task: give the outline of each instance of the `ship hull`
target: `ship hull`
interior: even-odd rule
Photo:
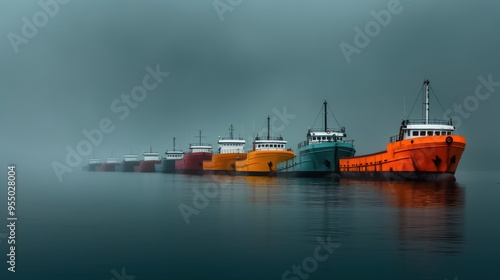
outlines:
[[[191,174],[203,174],[203,161],[210,161],[212,157],[212,154],[208,152],[196,152],[185,154],[183,159],[175,160],[175,167],[176,173]]]
[[[340,174],[336,172],[330,171],[289,171],[283,172],[280,171],[276,172],[278,177],[290,177],[311,178],[329,178],[340,179]]]
[[[97,171],[99,166],[102,164],[89,164],[87,167],[87,171]]]
[[[326,143],[314,144],[304,146],[298,149],[298,153],[295,157],[289,160],[282,162],[277,165],[278,176],[293,177],[338,177],[333,174],[335,173],[339,173],[339,158],[345,158],[352,157],[355,152],[353,145],[349,143],[335,142],[330,142]]]
[[[116,167],[117,163],[104,163],[100,165],[99,164],[96,168],[96,171],[110,172],[114,172]]]
[[[236,160],[244,160],[248,157],[246,153],[227,153],[221,154],[213,155],[210,161],[203,161],[203,172],[207,174],[228,175],[235,174],[236,164]]]
[[[176,160],[168,159],[163,159],[161,162],[161,167],[160,171],[163,173],[174,173],[176,172],[175,168],[175,164]]]
[[[271,176],[276,176],[276,165],[280,162],[289,160],[294,157],[294,151],[276,150],[260,150],[258,151],[252,151],[247,154],[247,158],[244,160],[237,160],[236,163],[235,175],[240,175]]]
[[[351,178],[368,180],[381,181],[433,181],[438,182],[449,181],[453,182],[456,180],[454,174],[455,173],[433,172],[382,172],[362,172],[351,171],[347,172],[342,172],[342,178]]]
[[[123,161],[122,164],[122,172],[134,172],[135,170],[134,166],[139,166],[140,162],[138,161]]]
[[[156,172],[155,171],[155,164],[159,163],[157,162],[159,161],[149,160],[147,161],[141,161],[139,167],[139,172],[150,173]]]
[[[386,151],[368,155],[339,159],[341,177],[379,180],[426,181],[441,181],[443,180],[452,181],[456,180],[454,176],[466,144],[465,138],[461,136],[454,135],[450,136],[432,136],[408,139],[389,143]]]

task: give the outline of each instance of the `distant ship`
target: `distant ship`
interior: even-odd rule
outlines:
[[[140,162],[137,154],[126,154],[125,156],[124,154],[124,159],[122,162],[121,167],[123,172],[134,172],[136,168],[134,167],[139,166]]]
[[[89,159],[88,167],[88,171],[96,171],[98,166],[102,165],[101,164],[101,160],[96,158],[93,158]]]
[[[110,157],[111,158],[107,158],[105,163],[99,164],[101,165],[96,166],[96,170],[99,171],[108,171],[106,172],[112,171],[114,172],[116,168],[117,165],[119,165],[119,161],[118,158]]]
[[[88,164],[87,166],[83,166],[82,169],[84,171],[97,171],[97,167],[101,165],[101,160],[96,158],[92,158],[88,160]]]
[[[268,116],[267,121],[267,137],[263,137],[259,135],[253,140],[253,150],[247,153],[247,159],[237,160],[236,163],[236,168],[235,170],[237,175],[276,176],[276,165],[280,162],[286,161],[294,157],[294,152],[290,149],[286,150],[286,145],[287,141],[280,136],[278,137],[270,137],[270,119]]]
[[[291,159],[277,164],[277,171],[278,176],[313,177],[340,177],[339,162],[339,158],[346,157],[352,157],[355,152],[353,144],[353,140],[346,140],[345,128],[341,126],[340,130],[329,129],[327,124],[328,118],[327,101],[325,100],[323,104],[324,118],[324,124],[323,129],[309,129],[307,133],[307,140],[299,143],[298,148],[297,155]]]
[[[234,174],[236,167],[235,163],[237,159],[238,160],[246,159],[247,155],[244,150],[245,141],[242,137],[235,138],[233,134],[233,126],[231,123],[229,130],[229,137],[219,137],[218,144],[218,153],[213,155],[211,159],[203,162],[203,169],[204,173],[211,174],[219,174],[223,175],[230,174]]]
[[[144,152],[143,155],[143,161],[140,162],[138,171],[136,167],[136,171],[143,172],[155,172],[155,164],[159,163],[159,153],[157,152],[152,152],[152,148],[150,145],[150,151],[148,152]]]
[[[425,116],[423,120],[415,120],[403,119],[398,135],[391,137],[386,150],[372,154],[340,159],[340,169],[342,177],[353,178],[396,180],[454,181],[454,176],[466,144],[465,137],[452,134],[455,130],[451,120],[429,120],[429,80],[424,80],[425,93],[424,112]]]
[[[184,155],[184,152],[180,150],[176,150],[175,146],[175,142],[176,138],[174,136],[173,141],[173,149],[171,150],[167,150],[164,155],[161,161],[160,170],[161,172],[166,173],[175,173],[175,161],[183,159]]]
[[[179,160],[175,161],[175,166],[176,172],[180,173],[191,174],[203,174],[203,160],[211,160],[212,156],[212,145],[210,144],[202,143],[201,140],[202,139],[201,130],[199,130],[199,142],[190,144],[190,152],[185,154],[183,158]]]

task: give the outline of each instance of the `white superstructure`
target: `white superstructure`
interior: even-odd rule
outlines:
[[[245,153],[244,148],[246,142],[244,139],[240,137],[236,138],[233,136],[233,125],[231,124],[229,129],[230,129],[229,137],[219,137],[218,144],[218,154],[235,153]]]
[[[90,159],[89,160],[89,164],[100,164],[101,162],[101,160],[96,158],[92,158]]]
[[[138,161],[138,155],[136,154],[128,154],[124,155],[124,161],[127,162],[134,161]]]
[[[159,153],[155,152],[145,152],[143,153],[144,161],[158,161],[159,159]]]
[[[106,163],[119,163],[119,162],[118,158],[111,157],[106,159]]]
[[[181,150],[176,150],[175,146],[175,142],[176,138],[174,136],[173,141],[173,149],[171,150],[167,150],[164,155],[163,159],[170,160],[176,160],[183,159],[184,157],[184,152]]]
[[[190,152],[194,153],[199,152],[206,152],[211,153],[212,151],[212,144],[202,143],[200,139],[204,137],[201,134],[202,130],[199,130],[199,134],[198,139],[199,137],[199,141],[198,143],[190,144]]]
[[[286,147],[287,141],[283,139],[284,138],[280,136],[278,137],[271,137],[270,134],[270,118],[268,115],[267,122],[268,122],[267,129],[267,137],[263,137],[259,135],[254,139],[253,144],[253,148],[255,151],[272,150],[286,150]]]
[[[415,138],[429,136],[435,136],[452,135],[455,130],[451,119],[449,120],[429,120],[429,108],[430,104],[429,93],[429,80],[424,80],[425,90],[425,96],[423,118],[422,120],[414,120],[404,119],[401,125],[400,134],[392,137],[390,139],[391,142]]]

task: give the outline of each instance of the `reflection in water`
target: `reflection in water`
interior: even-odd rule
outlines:
[[[397,215],[397,223],[395,227],[400,244],[399,249],[403,251],[420,251],[453,254],[460,253],[461,246],[456,246],[464,243],[464,236],[464,190],[455,183],[415,182],[365,182],[346,180],[341,183],[347,186],[361,186],[374,189],[382,194],[386,198],[388,206],[398,208]]]
[[[247,183],[249,186],[258,188],[261,187],[265,188],[275,186],[277,183],[278,179],[277,177],[265,176],[247,176],[243,177],[239,177],[244,179]]]
[[[464,206],[465,196],[464,189],[455,184],[443,184],[431,182],[383,182],[344,180],[337,182],[332,180],[300,178],[291,179],[268,177],[245,177],[244,181],[250,188],[249,202],[253,204],[281,205],[301,209],[301,213],[292,218],[303,219],[310,222],[303,224],[301,229],[302,233],[312,239],[317,236],[335,235],[336,239],[348,238],[349,233],[367,231],[378,236],[379,232],[376,228],[361,229],[356,221],[379,219],[379,225],[384,228],[380,238],[398,241],[398,247],[400,251],[423,252],[435,252],[447,254],[455,254],[461,252],[461,245],[464,241]],[[372,216],[379,212],[384,213],[379,216]],[[382,209],[393,209],[387,212]],[[367,224],[361,224],[364,228]]]
[[[389,205],[394,207],[403,208],[434,208],[455,207],[459,207],[463,206],[463,190],[455,183],[418,182],[388,182],[384,181],[372,182],[367,182],[348,180],[342,181],[343,185],[362,185],[374,188],[381,191],[389,200]]]
[[[251,195],[249,201],[251,203],[263,203],[268,204],[273,202],[273,199],[276,203],[280,197],[278,194],[272,195],[273,191],[273,187],[277,185],[278,178],[274,177],[264,176],[247,176],[242,178],[247,185],[251,187]]]

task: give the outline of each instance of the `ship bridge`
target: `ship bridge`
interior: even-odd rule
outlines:
[[[89,164],[100,164],[101,162],[101,160],[96,158],[92,158],[90,159],[89,160]]]
[[[184,152],[181,150],[176,150],[175,146],[176,140],[175,136],[174,138],[173,136],[173,149],[171,150],[167,150],[165,153],[163,158],[167,160],[174,160],[183,159],[184,155]]]
[[[307,135],[307,140],[301,142],[298,146],[299,148],[307,145],[314,144],[318,144],[328,142],[354,142],[351,140],[346,140],[347,135],[346,135],[344,127],[340,130],[326,129],[327,130],[313,129],[309,129]]]
[[[452,135],[455,130],[451,120],[447,121],[441,120],[430,120],[426,123],[425,121],[417,120],[404,120],[401,125],[400,134],[390,137],[390,142],[392,142],[415,138],[430,136],[435,136]]]
[[[190,148],[191,152],[211,152],[212,148],[212,146],[211,144],[203,143],[197,143],[195,144],[190,144]]]
[[[203,130],[199,130],[199,135],[196,137],[199,138],[199,142],[190,144],[190,151],[193,153],[200,152],[204,152],[211,153],[212,151],[212,145],[207,143],[202,143],[202,138],[206,138],[201,134]]]
[[[257,136],[254,141],[253,143],[254,147],[254,150],[286,150],[286,145],[287,141],[282,138],[284,137],[263,137]]]
[[[218,145],[218,154],[239,153],[245,153],[244,148],[246,141],[241,137],[234,137],[234,129],[232,123],[229,128],[229,137],[223,137],[219,136]]]
[[[117,163],[119,162],[118,158],[111,157],[106,159],[106,163]]]
[[[429,94],[429,80],[424,80],[425,92],[425,99],[423,104],[424,106],[423,115],[424,113],[423,119],[413,119],[415,120],[404,119],[401,124],[399,134],[394,136],[390,137],[390,142],[401,141],[403,140],[421,137],[434,136],[452,135],[456,128],[453,125],[452,119],[446,120],[438,120],[429,118],[429,107],[430,103]]]
[[[169,150],[167,151],[166,152],[164,158],[168,160],[173,160],[182,159],[184,156],[184,152],[180,150]]]
[[[128,162],[129,161],[136,161],[138,160],[138,156],[135,154],[127,154],[125,155],[124,156],[124,161]]]
[[[144,161],[155,161],[159,160],[159,153],[155,152],[145,152],[143,153]]]
[[[245,153],[244,148],[246,142],[243,138],[239,137],[238,138],[228,137],[219,137],[218,144],[218,150],[219,154],[232,153]]]

